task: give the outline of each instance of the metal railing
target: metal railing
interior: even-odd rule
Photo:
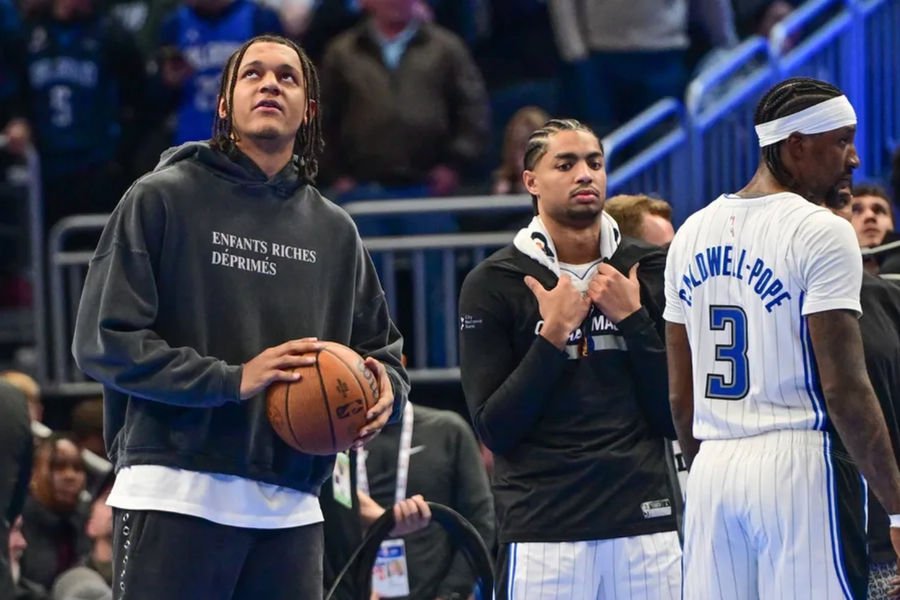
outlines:
[[[655,195],[664,198],[673,205],[674,218],[680,222],[689,215],[688,208],[691,202],[691,178],[689,152],[689,131],[686,125],[683,105],[672,98],[665,98],[650,106],[627,124],[614,131],[604,138],[603,144],[609,169],[608,184],[608,195],[626,193]],[[627,157],[623,160],[618,159],[621,154]]]
[[[24,190],[25,208],[22,215],[24,219],[24,244],[27,254],[27,267],[24,274],[31,287],[32,303],[31,311],[17,311],[13,319],[20,322],[24,321],[30,328],[27,332],[5,320],[4,325],[8,330],[2,335],[4,339],[34,344],[36,363],[36,374],[39,379],[46,379],[45,362],[41,357],[46,356],[46,334],[44,245],[42,232],[43,212],[39,154],[33,146],[29,145],[25,150],[22,163],[10,166],[6,171],[5,184]],[[6,136],[0,135],[0,151],[4,151],[8,143]],[[14,237],[22,236],[22,231],[11,232]]]
[[[887,172],[890,167],[890,157],[892,150],[900,145],[900,86],[897,81],[900,70],[900,1],[868,0],[851,3],[855,18],[853,50],[863,57],[857,61],[857,75],[860,79],[857,84],[862,95],[861,117],[856,136],[862,135],[865,145],[856,142],[862,158],[862,168],[867,174],[876,176]]]
[[[53,392],[64,395],[76,395],[99,392],[99,385],[87,380],[75,364],[71,349],[75,320],[86,274],[93,252],[67,247],[68,242],[81,234],[100,234],[110,215],[98,214],[64,217],[50,229],[47,249],[48,271],[49,311],[51,326],[49,331],[50,355],[47,367],[47,377],[43,383]]]
[[[754,37],[745,41],[697,77],[689,86],[686,97],[688,121],[691,132],[691,150],[692,198],[687,210],[693,212],[715,199],[722,192],[738,190],[752,175],[758,164],[759,150],[754,129],[754,112],[760,98],[776,79],[776,70],[770,59],[768,43],[762,38]]]
[[[394,320],[400,318],[398,278],[405,273],[410,277],[412,296],[412,332],[405,332],[414,350],[413,363],[419,367],[409,369],[413,382],[437,382],[458,380],[456,306],[459,284],[465,273],[496,249],[510,243],[513,231],[493,232],[368,238],[364,240],[374,260],[382,268],[382,281]],[[67,247],[69,242],[82,234],[99,233],[108,219],[108,215],[80,215],[61,219],[51,230],[48,242],[48,269],[51,327],[49,332],[50,346],[49,359],[42,382],[50,393],[65,395],[78,395],[99,393],[99,385],[86,379],[76,366],[70,350],[76,314],[92,252]],[[427,365],[429,310],[434,308],[426,300],[426,290],[433,286],[442,286],[444,305],[438,308],[447,365]],[[429,251],[439,252],[443,263],[440,281],[434,281],[426,271],[424,255]],[[358,213],[377,208],[366,203],[353,209]],[[518,197],[518,211],[527,207]],[[494,197],[493,201],[499,205],[502,201]],[[530,213],[531,204],[528,198],[527,208]],[[464,207],[468,202],[457,203]],[[493,210],[480,207],[476,210]]]

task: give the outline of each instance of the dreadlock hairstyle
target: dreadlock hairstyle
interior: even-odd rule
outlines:
[[[231,155],[236,149],[236,143],[240,140],[239,135],[233,128],[233,101],[238,69],[248,48],[255,43],[267,42],[285,45],[296,52],[300,61],[307,99],[307,118],[297,131],[293,152],[301,178],[313,184],[318,171],[318,156],[324,148],[321,124],[320,110],[311,111],[309,107],[313,104],[319,105],[320,86],[316,70],[312,62],[303,50],[294,42],[284,37],[272,35],[261,35],[248,40],[229,57],[221,78],[218,99],[225,98],[226,114],[224,118],[220,116],[217,109],[213,125],[211,147]]]
[[[562,131],[582,131],[597,137],[591,128],[575,119],[550,119],[540,128],[536,130],[529,136],[523,161],[524,170],[533,170],[537,163],[546,153],[550,137]],[[534,216],[538,214],[538,201],[536,196],[532,195],[533,211]],[[603,153],[602,140],[597,139]]]
[[[757,125],[790,115],[844,94],[836,87],[823,81],[802,77],[797,77],[784,80],[768,91],[757,106],[753,121]],[[784,166],[780,156],[781,141],[761,148],[762,158],[766,165],[777,181],[789,189],[795,189],[797,182]]]

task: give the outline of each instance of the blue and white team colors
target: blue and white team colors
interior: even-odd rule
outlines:
[[[864,544],[864,484],[852,465],[833,447],[839,443],[829,423],[807,325],[808,314],[844,309],[859,313],[862,266],[857,239],[850,224],[797,195],[788,192],[748,199],[725,194],[687,220],[671,243],[666,268],[666,321],[685,325],[692,355],[694,413],[693,436],[703,442],[688,479],[685,522],[684,599],[807,598],[851,598],[866,565],[848,564],[855,559],[844,549]]]

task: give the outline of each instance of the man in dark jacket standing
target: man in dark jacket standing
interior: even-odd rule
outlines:
[[[31,471],[33,446],[26,398],[19,390],[4,382],[0,382],[0,508],[3,512],[0,516],[0,600],[12,598],[14,593],[14,585],[10,570],[7,551],[11,527],[21,512],[27,494]]]
[[[413,0],[365,0],[369,18],[336,38],[328,47],[322,63],[323,94],[328,104],[325,121],[327,175],[334,180],[335,189],[351,199],[370,197],[414,197],[450,195],[458,187],[462,172],[478,160],[489,135],[489,110],[484,81],[463,41],[451,32],[433,24],[416,20]]]
[[[74,353],[82,370],[104,384],[105,438],[118,475],[108,501],[114,508],[114,589],[118,597],[149,599],[243,598],[292,599],[322,596],[322,516],[316,496],[333,467],[333,456],[310,456],[291,449],[278,438],[266,418],[264,391],[272,381],[296,381],[293,368],[315,362],[302,354],[321,348],[320,339],[344,343],[363,355],[381,389],[356,442],[361,446],[403,409],[409,383],[400,361],[402,339],[392,323],[375,271],[348,215],[321,196],[313,185],[321,142],[318,114],[318,82],[314,67],[300,48],[284,38],[263,35],[247,42],[229,58],[222,80],[214,138],[208,143],[186,144],[166,154],[157,169],[134,184],[111,216],[89,270],[76,325]]]
[[[606,183],[603,149],[594,133],[575,120],[551,120],[530,136],[525,155],[524,183],[534,199],[536,218],[516,235],[513,244],[491,256],[467,276],[460,297],[461,374],[466,398],[479,436],[495,457],[493,480],[500,546],[496,598],[610,597],[620,599],[680,596],[681,573],[673,488],[665,457],[665,436],[675,437],[667,395],[665,351],[659,332],[661,322],[664,257],[659,250],[620,234],[614,220],[603,212]]]

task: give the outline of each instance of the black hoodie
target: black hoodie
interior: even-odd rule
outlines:
[[[142,463],[239,476],[315,494],[332,469],[333,457],[313,457],[293,450],[278,438],[267,419],[263,394],[242,402],[239,393],[242,365],[265,349],[293,339],[311,336],[342,343],[381,361],[387,368],[395,394],[394,418],[399,418],[408,392],[408,380],[400,362],[402,339],[391,320],[375,270],[349,216],[300,179],[293,163],[270,179],[243,154],[231,158],[203,143],[189,143],[166,152],[156,170],[138,180],[123,197],[107,224],[89,268],[76,323],[73,350],[80,369],[103,384],[106,447],[117,469]]]
[[[557,275],[511,245],[497,252],[469,273],[463,285],[460,300],[461,379],[477,434],[495,454],[493,484],[500,542],[559,542],[608,539],[675,530],[676,500],[665,455],[665,437],[675,438],[669,405],[665,350],[661,334],[665,254],[656,248],[625,236],[608,262],[624,274],[638,261],[642,309],[614,325],[593,307],[581,328],[573,332],[567,344],[572,353],[562,352],[538,334],[541,320],[536,299],[522,279],[531,274],[547,289],[556,286]],[[586,343],[601,338],[616,340],[610,344]]]

